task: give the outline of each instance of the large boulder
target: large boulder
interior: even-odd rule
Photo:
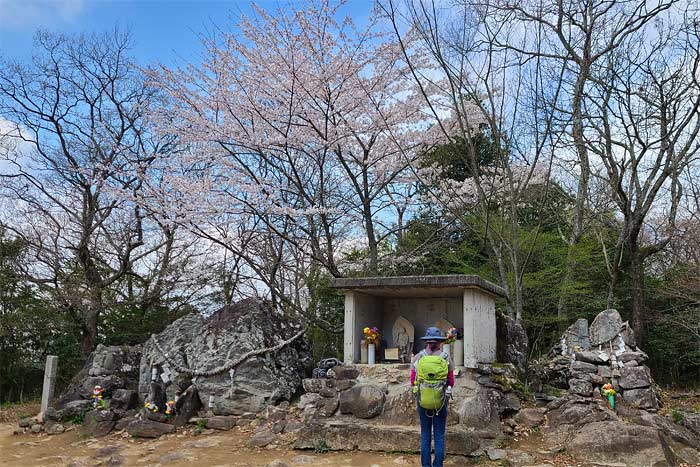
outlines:
[[[606,365],[610,358],[608,353],[604,352],[590,351],[582,351],[580,352],[575,352],[575,358],[577,361],[584,362],[596,365]]]
[[[663,467],[676,465],[676,459],[665,438],[658,430],[645,426],[631,424],[620,421],[607,421],[587,424],[578,430],[567,445],[567,451],[589,462],[606,465],[610,463],[618,463],[622,465],[640,467]]]
[[[127,427],[127,431],[131,436],[143,438],[156,438],[164,434],[175,432],[175,426],[173,425],[154,421],[146,419],[134,419]]]
[[[591,324],[589,334],[591,347],[606,343],[614,339],[621,332],[623,325],[622,319],[618,311],[613,309],[608,309],[598,314]]]
[[[69,420],[77,418],[82,418],[86,412],[92,410],[93,406],[92,401],[84,399],[74,401],[68,402],[63,406],[63,408],[61,411],[62,415],[61,419],[69,421]]]
[[[593,391],[593,386],[591,382],[583,379],[573,378],[569,380],[569,392],[583,396],[591,396]]]
[[[323,417],[330,417],[334,415],[339,406],[339,397],[337,396],[331,398],[322,396],[316,393],[308,393],[301,396],[301,397],[298,407],[303,410],[303,417],[308,420]]]
[[[144,396],[148,393],[153,371],[164,384],[168,399],[174,399],[175,395],[190,386],[193,380],[186,374],[177,372],[172,362],[182,367],[197,371],[207,371],[222,366],[250,351],[273,346],[299,332],[301,328],[296,319],[273,307],[267,302],[254,299],[248,299],[222,308],[207,318],[197,313],[188,314],[170,325],[162,332],[145,343],[140,365],[139,392]],[[212,376],[198,377],[196,383],[200,400],[207,405],[212,401],[214,415],[238,415],[248,412],[258,412],[268,405],[284,400],[289,400],[301,385],[303,375],[311,366],[311,357],[307,343],[302,337],[273,354],[260,355],[249,359],[237,367],[234,373],[227,371]]]
[[[502,396],[500,392],[492,389],[481,388],[467,397],[456,407],[459,415],[460,425],[468,427],[478,427],[485,430],[495,432],[500,431],[500,423],[499,408],[500,400]]]
[[[497,314],[497,358],[499,362],[513,363],[520,371],[525,371],[527,366],[527,359],[529,342],[527,334],[521,323],[511,317],[504,314],[499,311]]]
[[[623,399],[625,403],[633,407],[643,409],[649,409],[654,410],[658,409],[658,401],[655,392],[650,388],[641,388],[639,389],[627,389],[623,391]]]
[[[585,402],[587,401],[579,396],[572,395],[568,395],[551,402],[547,407],[549,411],[547,415],[548,426],[549,430],[565,432],[573,428],[577,428],[592,423],[604,421],[614,421],[619,419],[616,413],[606,408],[602,408],[597,404]]]
[[[624,412],[625,418],[629,421],[636,424],[648,426],[658,429],[671,439],[676,442],[694,449],[700,449],[700,432],[694,432],[684,426],[678,424],[669,418],[657,414],[630,408],[626,406],[619,406],[618,412]]]
[[[646,388],[650,386],[652,382],[651,376],[648,368],[644,366],[634,366],[630,367],[625,367],[620,370],[620,375],[619,384],[624,390]]]
[[[385,391],[382,387],[372,384],[360,384],[342,392],[340,396],[340,411],[344,414],[352,414],[356,417],[366,419],[374,417],[382,413],[384,407],[386,395]]]
[[[593,364],[581,361],[573,360],[570,369],[574,372],[579,372],[597,374],[598,370],[598,366]]]
[[[306,393],[314,393],[322,395],[324,397],[335,397],[337,394],[336,383],[336,379],[316,378],[309,378],[303,380],[303,387]]]
[[[376,419],[380,424],[387,425],[395,425],[418,426],[419,422],[419,418],[414,394],[411,387],[407,385],[394,393],[387,396],[382,414]]]
[[[544,409],[538,408],[526,408],[519,411],[514,418],[517,423],[524,426],[528,428],[534,428],[539,426],[544,423],[544,416],[545,412]]]
[[[194,417],[202,406],[196,387],[193,385],[188,388],[177,400],[175,404],[175,416],[173,419],[173,424],[177,426],[183,426],[187,424],[190,418]]]
[[[135,390],[123,389],[116,389],[114,392],[110,401],[110,408],[118,412],[125,412],[137,408],[139,404],[138,394]]]
[[[642,364],[644,361],[648,360],[648,355],[644,352],[639,350],[637,351],[626,351],[617,356],[618,360],[624,363],[627,363],[635,360],[638,364]]]
[[[569,353],[575,349],[583,351],[589,350],[591,345],[589,337],[588,321],[584,318],[580,318],[567,329],[562,336],[562,349],[565,353]]]
[[[81,430],[82,436],[97,437],[103,437],[110,433],[116,424],[116,416],[112,410],[101,410],[97,409],[87,413],[84,418],[83,424]]]
[[[694,433],[698,438],[698,444],[700,444],[700,414],[696,413],[686,412],[682,412],[682,425]]]

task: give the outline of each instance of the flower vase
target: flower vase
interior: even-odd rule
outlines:
[[[360,351],[361,349],[360,356],[360,363],[363,364],[367,364],[368,360],[368,343],[364,338],[361,342]]]
[[[367,361],[369,365],[374,365],[375,363],[375,344],[369,344],[368,346],[368,350],[367,354],[368,358],[368,361]]]
[[[449,359],[452,355],[452,343],[448,344],[444,344],[442,347],[442,351],[448,356]]]
[[[464,341],[461,339],[457,339],[453,344],[453,360],[455,366],[464,366]]]

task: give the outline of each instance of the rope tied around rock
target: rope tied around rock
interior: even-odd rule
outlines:
[[[151,336],[156,348],[170,365],[178,372],[184,374],[194,377],[211,377],[231,370],[250,358],[259,355],[272,352],[276,352],[295,341],[305,333],[303,329],[289,339],[281,342],[272,347],[254,350],[250,351],[222,366],[206,371],[198,371],[183,367],[172,360],[169,354],[163,350],[155,334]]]

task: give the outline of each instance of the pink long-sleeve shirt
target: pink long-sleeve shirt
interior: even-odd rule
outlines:
[[[425,354],[422,352],[418,352],[412,359],[411,365],[410,382],[412,386],[414,385],[417,373],[417,361]],[[450,387],[454,387],[455,382],[454,377],[454,364],[450,356],[448,359],[448,366],[447,385]],[[427,348],[424,352],[429,355],[440,355],[442,352],[442,350],[436,349],[429,352],[428,353]]]

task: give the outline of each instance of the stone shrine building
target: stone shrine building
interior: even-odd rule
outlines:
[[[463,360],[465,368],[476,368],[477,363],[493,363],[496,359],[496,328],[495,299],[505,297],[505,291],[500,287],[476,275],[439,275],[435,276],[415,276],[348,278],[334,278],[331,287],[345,291],[344,344],[344,360],[346,364],[359,363],[364,328],[376,326],[388,349],[397,349],[407,355],[420,351],[423,347],[419,337],[424,335],[427,328],[434,325],[445,333],[450,327],[462,328],[464,332],[463,345]]]

